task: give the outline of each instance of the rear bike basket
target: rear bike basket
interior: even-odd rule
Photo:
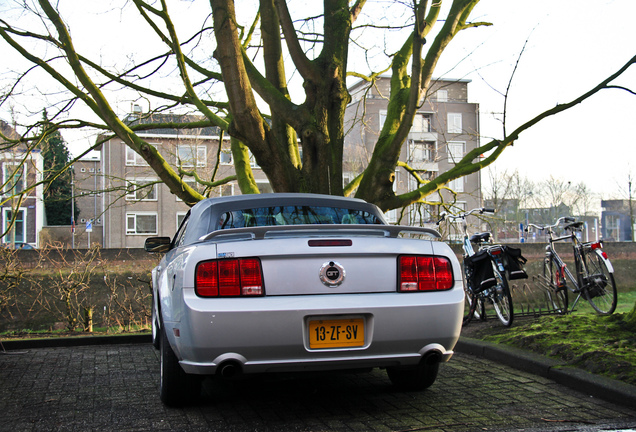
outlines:
[[[520,248],[517,248],[508,246],[504,246],[504,254],[503,258],[504,266],[508,273],[508,280],[527,279],[528,275],[525,269],[525,265],[527,260],[522,254]]]
[[[469,283],[475,293],[479,293],[492,286],[496,285],[496,281],[492,265],[491,259],[487,251],[482,249],[470,257],[465,258],[464,264],[468,270],[467,274],[469,278]]]

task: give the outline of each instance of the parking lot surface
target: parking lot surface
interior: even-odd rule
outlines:
[[[392,431],[531,431],[636,430],[636,409],[584,395],[544,378],[468,354],[456,353],[449,363],[442,365],[437,382],[429,390],[413,393],[396,391],[382,370],[356,374],[344,373],[261,376],[239,381],[224,382],[211,378],[206,379],[200,401],[195,405],[180,409],[163,407],[158,396],[159,359],[157,351],[148,343],[136,344],[38,348],[0,354],[0,431],[30,431]]]

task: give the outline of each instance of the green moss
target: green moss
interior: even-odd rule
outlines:
[[[510,329],[494,328],[489,333],[479,336],[482,340],[518,347],[560,359],[570,365],[636,385],[636,335],[627,325],[625,321],[626,314],[621,313],[608,316],[601,316],[589,314],[576,314],[561,316],[545,316],[532,321],[519,321]]]

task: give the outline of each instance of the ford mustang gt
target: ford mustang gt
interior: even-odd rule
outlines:
[[[180,405],[197,396],[202,376],[213,375],[227,378],[260,373],[383,368],[394,385],[407,391],[428,388],[436,380],[439,364],[450,359],[461,330],[464,302],[462,275],[458,260],[448,245],[438,240],[438,232],[429,228],[388,225],[378,207],[357,199],[309,194],[260,194],[205,199],[191,208],[174,237],[154,237],[146,239],[145,250],[165,254],[153,272],[153,343],[160,351],[160,397],[166,405]]]

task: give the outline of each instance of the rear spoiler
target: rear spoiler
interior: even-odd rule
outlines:
[[[225,240],[232,239],[250,239],[255,240],[269,238],[308,236],[366,236],[390,238],[398,238],[401,234],[422,235],[426,235],[435,238],[441,238],[440,232],[431,228],[394,225],[336,224],[316,224],[314,225],[285,225],[239,228],[221,230],[217,230],[200,237],[198,241],[205,241],[217,238]]]

